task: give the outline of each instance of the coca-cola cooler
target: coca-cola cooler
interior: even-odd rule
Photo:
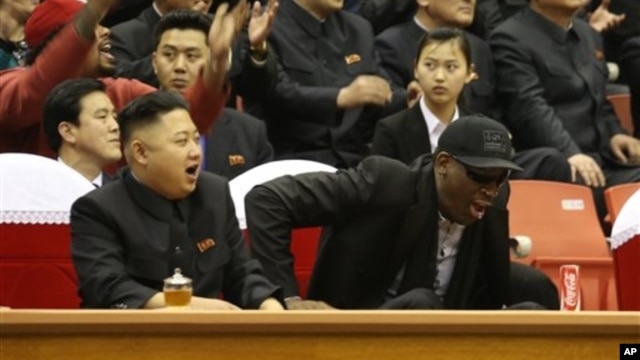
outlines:
[[[636,191],[627,201],[616,219],[612,229],[611,242],[617,284],[618,296],[619,310],[636,311],[640,311],[640,191]]]

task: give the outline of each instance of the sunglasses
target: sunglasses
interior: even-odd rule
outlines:
[[[460,161],[455,155],[451,155],[451,157],[464,167],[467,177],[471,180],[479,184],[484,185],[488,185],[495,184],[499,186],[503,185],[508,178],[511,172],[510,170],[507,170],[502,173],[498,175],[487,175],[481,174],[473,170],[469,167]]]

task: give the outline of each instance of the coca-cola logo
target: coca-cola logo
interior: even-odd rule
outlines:
[[[576,274],[574,273],[568,273],[564,278],[564,283],[566,291],[564,300],[566,304],[573,307],[577,306],[578,294]]]

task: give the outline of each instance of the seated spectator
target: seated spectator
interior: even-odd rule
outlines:
[[[279,61],[277,85],[270,95],[261,102],[270,140],[274,147],[277,159],[304,159],[316,161],[339,167],[355,165],[369,152],[368,145],[371,139],[375,122],[384,115],[406,107],[406,97],[403,89],[392,89],[386,75],[377,62],[373,47],[373,33],[369,24],[359,16],[341,10],[342,1],[283,0],[270,39]]]
[[[419,101],[419,105],[390,116],[378,122],[372,146],[372,153],[394,158],[408,164],[420,155],[434,152],[438,144],[439,137],[447,126],[462,115],[470,115],[469,111],[458,105],[464,87],[475,78],[474,65],[471,61],[470,45],[464,32],[457,29],[444,27],[435,29],[425,35],[417,48],[414,75],[422,90],[422,97]],[[552,148],[540,148],[518,152],[514,155],[513,161],[525,170],[511,173],[511,177],[518,179],[536,179],[568,182],[572,179],[570,169],[562,153]]]
[[[0,72],[0,152],[26,152],[49,156],[53,156],[42,130],[42,111],[46,95],[60,82],[77,77],[99,77],[105,84],[106,92],[116,108],[120,110],[129,100],[155,90],[151,87],[134,80],[108,77],[114,70],[114,59],[109,52],[108,30],[98,24],[113,1],[89,0],[86,5],[74,0],[47,0],[36,7],[26,24],[25,31],[27,41],[32,49],[28,68],[20,68]],[[214,118],[223,107],[226,95],[223,86],[225,81],[230,45],[233,39],[235,26],[232,14],[226,14],[227,5],[219,8],[211,32],[216,44],[211,48],[211,62],[203,68],[202,75],[194,85],[185,92],[185,97],[189,101],[191,113],[200,131],[207,132]]]
[[[149,56],[154,51],[153,34],[156,26],[162,17],[174,10],[181,9],[191,10],[197,1],[191,0],[179,0],[175,1],[167,0],[154,0],[152,4],[141,12],[139,16],[134,19],[129,20],[112,27],[110,32],[110,36],[112,44],[112,54],[120,61],[133,62]],[[151,74],[151,68],[147,70]]]
[[[26,54],[27,46],[24,40],[24,24],[38,2],[31,0],[0,0],[0,35],[0,71],[24,65],[24,58]]]
[[[275,59],[269,54],[266,42],[277,7],[277,0],[271,0],[267,8],[262,13],[260,5],[255,6],[247,31],[241,31],[247,6],[244,0],[239,1],[233,12],[236,16],[236,29],[239,33],[237,39],[233,44],[232,66],[229,74],[233,87],[233,91],[244,97],[262,97],[273,86],[271,82],[275,75]],[[153,70],[151,57],[157,46],[154,37],[155,30],[162,17],[173,11],[198,10],[205,15],[212,2],[208,1],[181,0],[177,1],[156,0],[153,5],[142,12],[139,17],[116,26],[111,29],[112,52],[118,61],[117,75],[138,80],[155,87],[159,86]]]
[[[508,215],[506,208],[509,190],[506,180],[511,170],[520,170],[510,161],[512,148],[506,127],[484,116],[469,116],[455,121],[444,130],[433,158],[424,155],[409,167],[395,160],[377,156],[368,157],[355,168],[335,173],[313,173],[282,177],[252,188],[244,200],[252,249],[272,281],[282,286],[290,308],[323,307],[323,302],[333,307],[348,309],[501,309],[504,305],[522,308],[540,308],[534,304],[514,304],[512,299],[539,300],[557,308],[557,289],[544,274],[528,266],[510,266],[508,244]],[[291,229],[310,225],[325,226],[308,292],[308,300],[299,300],[292,267],[293,261],[289,250]],[[522,288],[528,293],[511,294],[510,275],[528,286]]]
[[[405,87],[415,79],[414,70],[417,46],[423,35],[440,27],[447,26],[463,29],[469,26],[473,20],[475,0],[432,0],[428,1],[418,1],[418,5],[414,19],[386,30],[376,37],[375,47],[380,55],[382,65],[396,86]],[[495,112],[494,95],[495,85],[494,81],[495,73],[490,48],[483,40],[471,34],[466,34],[471,47],[471,56],[477,79],[469,84],[464,91],[464,104],[471,111],[485,114],[499,119],[499,114]]]
[[[76,79],[65,81],[55,87],[49,94],[45,102],[43,116],[43,126],[49,146],[58,156],[58,160],[78,172],[98,187],[102,186],[109,178],[102,172],[106,166],[114,164],[120,160],[121,154],[119,131],[115,108],[105,91],[105,84],[99,80],[91,79]]]
[[[581,2],[566,0],[555,1],[541,0],[531,0],[530,7],[523,10],[500,25],[490,38],[498,75],[498,95],[505,108],[505,121],[513,133],[515,146],[520,150],[544,147],[552,147],[562,152],[570,165],[574,181],[579,181],[596,188],[595,198],[602,219],[606,212],[602,191],[606,187],[640,180],[640,141],[625,133],[606,98],[607,69],[604,60],[600,35],[584,21],[573,16],[581,6]]]
[[[78,277],[79,291],[83,308],[161,308],[165,306],[162,290],[163,280],[173,274],[175,268],[180,268],[183,274],[193,280],[193,295],[191,309],[229,310],[243,308],[273,310],[284,309],[278,300],[280,291],[263,277],[259,261],[251,259],[236,219],[228,183],[221,177],[207,173],[200,173],[201,154],[198,131],[189,115],[186,103],[177,95],[168,92],[159,91],[141,97],[128,104],[118,116],[128,165],[121,178],[80,198],[73,204],[71,212],[71,254]]]
[[[161,19],[156,30],[156,42],[157,46],[153,55],[153,68],[162,89],[176,91],[182,93],[196,82],[201,68],[205,65],[208,52],[207,36],[211,21],[206,15],[190,10],[176,10]],[[214,126],[207,134],[203,144],[205,148],[205,169],[230,179],[253,167],[272,160],[274,151],[267,139],[266,128],[263,122],[247,114],[243,114],[231,109],[225,109],[216,121]]]

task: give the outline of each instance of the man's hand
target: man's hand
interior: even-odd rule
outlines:
[[[585,182],[586,185],[594,187],[601,187],[605,186],[605,177],[600,167],[592,157],[582,154],[572,155],[568,160],[571,168],[572,181],[576,183],[577,176],[575,175],[579,174]]]
[[[612,137],[610,141],[610,146],[613,153],[617,159],[626,164],[640,164],[640,140],[625,134],[617,134]]]
[[[337,99],[337,106],[340,108],[350,108],[359,107],[365,105],[372,105],[383,106],[390,102],[393,95],[388,81],[383,78],[376,75],[360,75],[352,81],[352,83],[340,90]]]
[[[271,28],[279,6],[278,0],[269,0],[263,12],[259,1],[255,1],[252,8],[250,22],[249,20],[248,32],[249,40],[252,48],[266,51],[266,41],[271,31]]]
[[[228,12],[229,7],[228,3],[223,3],[217,7],[208,35],[209,53],[209,62],[205,67],[203,77],[208,86],[214,89],[223,89],[226,79],[226,72],[230,66],[231,56],[231,45],[236,34],[235,25],[235,18],[236,14]],[[235,11],[239,11],[240,4],[238,4]]]
[[[259,310],[272,311],[282,311],[285,309],[284,308],[281,303],[274,298],[267,298],[260,304],[259,309]]]
[[[336,310],[326,303],[322,301],[307,300],[303,300],[298,298],[294,298],[286,301],[287,307],[290,310]]]
[[[235,305],[223,300],[217,299],[197,297],[192,297],[191,304],[191,310],[216,310],[231,311],[242,310]]]
[[[609,12],[609,5],[611,0],[602,0],[601,4],[598,7],[594,12],[588,15],[589,24],[592,28],[601,33],[602,32],[610,30],[620,25],[620,24],[625,18],[625,14],[620,15]]]

